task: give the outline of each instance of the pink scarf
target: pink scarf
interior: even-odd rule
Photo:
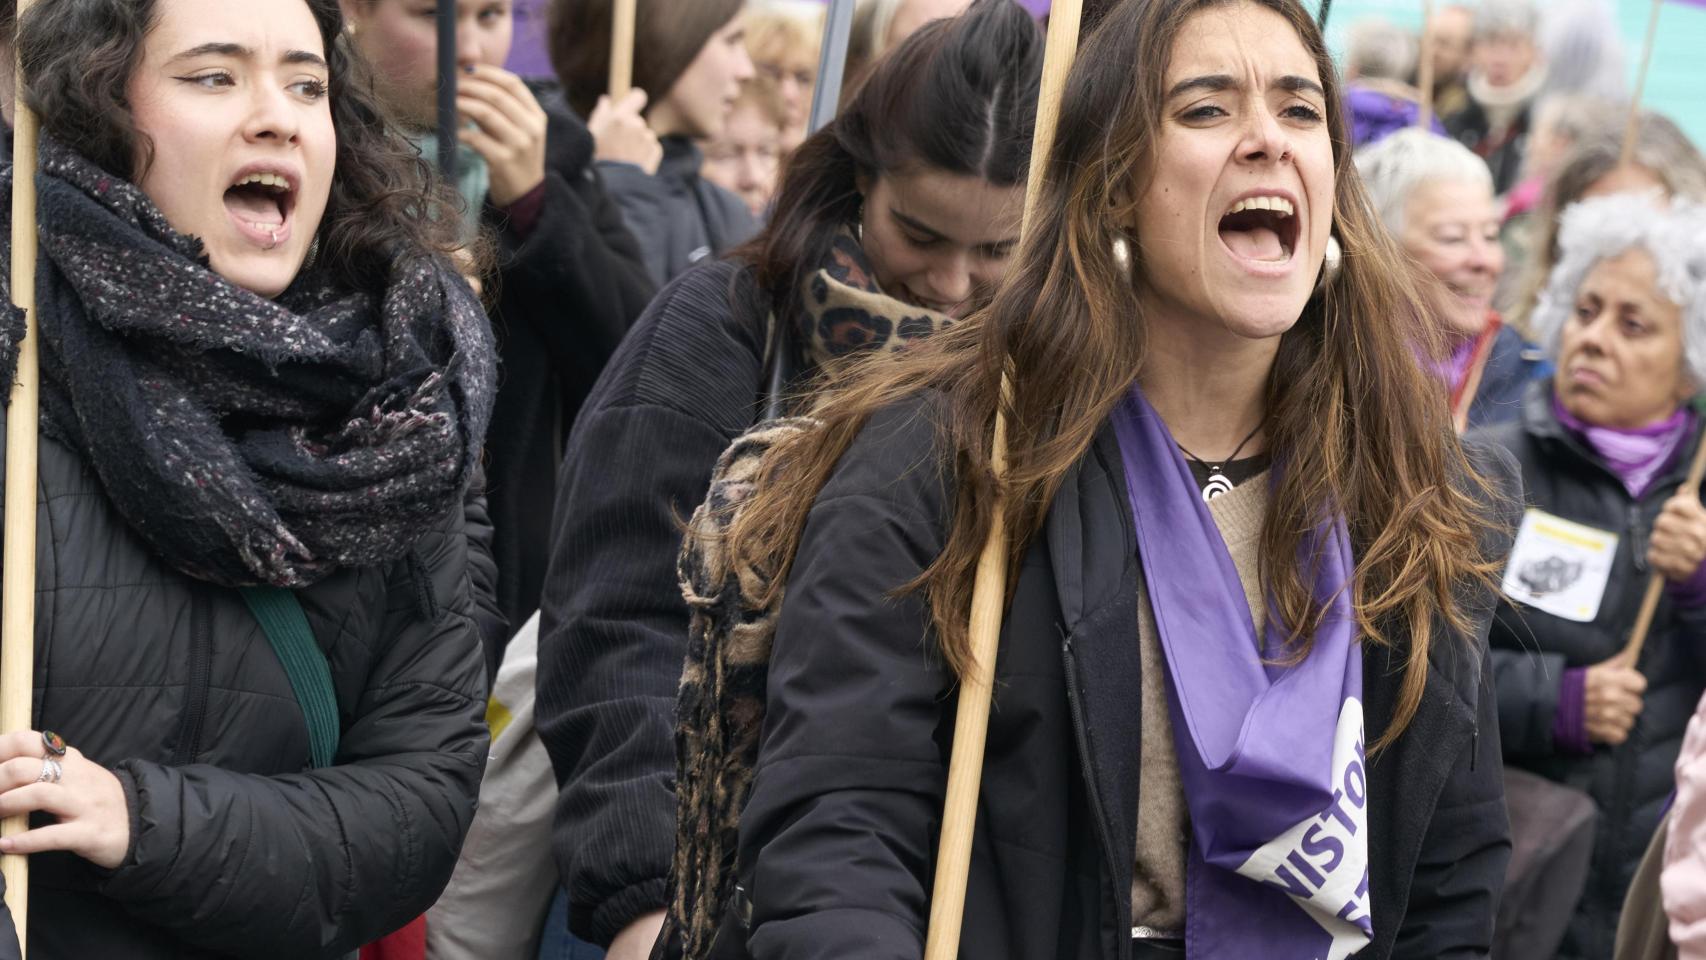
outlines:
[[[1554,414],[1564,426],[1584,439],[1618,477],[1632,496],[1638,498],[1644,494],[1660,472],[1670,464],[1684,439],[1692,433],[1695,418],[1685,405],[1663,421],[1641,428],[1616,428],[1591,425],[1570,414],[1554,394],[1552,402]]]

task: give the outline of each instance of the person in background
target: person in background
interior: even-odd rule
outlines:
[[[453,202],[391,125],[345,43],[337,0],[79,0],[35,5],[22,17],[16,46],[29,106],[43,122],[37,183],[42,407],[39,484],[33,729],[0,731],[0,817],[32,815],[34,829],[0,840],[0,852],[31,857],[28,954],[33,960],[342,957],[420,915],[444,888],[473,814],[487,749],[479,599],[491,573],[471,499],[498,374],[488,318],[448,257],[460,244]],[[0,221],[10,218],[14,167],[0,174]]]
[[[757,73],[757,81],[766,84],[774,90],[787,114],[781,144],[782,155],[790,153],[807,135],[819,62],[825,11],[821,5],[807,0],[764,0],[750,6],[745,16],[748,51]]]
[[[733,105],[721,135],[701,145],[704,154],[703,175],[709,181],[741,198],[754,218],[762,222],[775,189],[789,118],[783,99],[766,78],[762,77],[746,84]]]
[[[1544,356],[1502,321],[1493,307],[1494,292],[1506,265],[1499,237],[1501,218],[1486,165],[1467,148],[1448,138],[1410,127],[1356,153],[1356,163],[1379,215],[1402,249],[1441,282],[1444,294],[1440,304],[1445,352],[1438,365],[1454,413],[1461,416],[1460,430],[1516,418],[1528,383],[1548,372]]]
[[[676,573],[685,519],[706,496],[713,468],[732,440],[764,415],[778,366],[788,393],[806,395],[847,358],[898,352],[977,310],[1004,279],[1018,238],[1044,42],[1031,16],[1010,0],[980,0],[964,18],[934,22],[890,52],[831,125],[805,141],[789,162],[769,223],[758,237],[729,258],[697,265],[659,295],[602,378],[565,458],[554,522],[555,555],[541,618],[537,723],[562,787],[554,845],[569,894],[567,926],[623,960],[647,955],[661,923],[676,831],[674,708],[688,641],[689,613]]]
[[[746,48],[742,0],[637,0],[632,91],[624,104],[612,104],[607,96],[613,0],[552,0],[549,31],[551,58],[570,104],[583,115],[591,115],[601,173],[637,238],[651,277],[660,287],[700,260],[722,255],[751,237],[758,225],[741,199],[701,177],[703,157],[694,141],[719,138],[743,85],[756,75]],[[602,112],[640,107],[645,130],[634,131],[632,121],[623,122],[625,141],[601,135]]]
[[[1667,803],[1685,730],[1706,685],[1706,660],[1699,642],[1706,627],[1706,507],[1684,481],[1703,427],[1690,403],[1706,378],[1706,209],[1681,203],[1668,210],[1652,196],[1619,194],[1581,201],[1564,212],[1559,232],[1559,257],[1533,317],[1536,334],[1555,360],[1555,377],[1531,384],[1521,417],[1473,435],[1504,447],[1520,464],[1528,513],[1506,565],[1502,604],[1491,637],[1505,762],[1590,794],[1600,812],[1587,884],[1558,956],[1567,960],[1610,957],[1624,895]],[[1625,650],[1651,573],[1662,575],[1666,588],[1637,662]]]
[[[852,21],[842,100],[847,101],[879,57],[931,20],[956,16],[967,10],[971,0],[858,0]]]
[[[1460,3],[1449,3],[1436,8],[1432,22],[1433,33],[1434,105],[1436,117],[1450,117],[1469,105],[1467,84],[1474,16],[1474,8]]]
[[[478,227],[497,241],[493,320],[503,372],[487,447],[489,496],[498,565],[498,604],[513,627],[524,623],[537,607],[550,548],[543,518],[550,510],[561,451],[581,404],[616,346],[654,293],[640,249],[594,167],[594,138],[553,91],[503,70],[515,20],[507,0],[487,0],[458,6],[457,45],[461,194]],[[376,66],[378,88],[391,112],[421,146],[436,145],[436,32],[433,3],[422,0],[342,0],[354,45]],[[501,649],[490,649],[486,662],[494,676]]]
[[[1346,106],[1351,121],[1353,144],[1359,147],[1375,142],[1397,131],[1416,125],[1420,113],[1419,91],[1405,79],[1410,76],[1417,54],[1415,40],[1409,33],[1390,21],[1382,18],[1366,18],[1353,24],[1348,34],[1344,66],[1346,81]],[[1443,133],[1436,114],[1432,124]]]
[[[1624,192],[1654,192],[1706,203],[1706,158],[1673,121],[1659,114],[1646,113],[1639,119],[1631,163],[1620,163],[1625,124],[1618,118],[1590,133],[1568,153],[1549,180],[1533,216],[1532,239],[1521,255],[1523,277],[1510,301],[1500,301],[1508,321],[1525,332],[1531,330],[1528,320],[1558,258],[1557,235],[1560,214],[1581,199]]]
[[[1449,133],[1487,161],[1493,175],[1496,194],[1502,195],[1514,185],[1521,171],[1531,120],[1531,108],[1547,82],[1547,68],[1538,43],[1539,12],[1533,0],[1484,0],[1475,11],[1470,70],[1466,81],[1471,103],[1462,110],[1444,120]]]
[[[1615,0],[1555,0],[1547,3],[1539,34],[1539,45],[1547,70],[1543,96],[1576,95],[1621,104],[1627,100],[1627,68],[1623,41],[1617,17]]]

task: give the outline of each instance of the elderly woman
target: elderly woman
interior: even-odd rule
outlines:
[[[1706,683],[1698,642],[1706,626],[1706,515],[1696,490],[1681,489],[1702,426],[1690,404],[1706,374],[1706,214],[1692,204],[1667,211],[1648,196],[1618,195],[1583,202],[1564,213],[1560,238],[1561,257],[1534,317],[1557,364],[1556,377],[1531,386],[1521,418],[1486,432],[1519,460],[1529,508],[1503,575],[1506,598],[1491,634],[1506,762],[1590,793],[1602,813],[1586,891],[1564,941],[1562,957],[1610,957],[1622,898],[1667,800],[1685,728]],[[1662,574],[1667,586],[1638,663],[1623,655],[1649,575]]]
[[[39,321],[42,370],[33,728],[0,731],[0,817],[31,815],[33,829],[0,840],[0,852],[31,857],[28,955],[35,960],[83,958],[341,957],[420,914],[444,888],[471,819],[488,746],[466,498],[491,407],[496,370],[488,321],[445,255],[456,243],[448,203],[408,184],[427,180],[354,73],[336,0],[71,0],[37,5],[23,17],[18,46],[30,104],[41,118]]]
[[[1447,386],[1458,430],[1516,418],[1526,384],[1546,371],[1545,359],[1492,310],[1493,295],[1506,264],[1498,233],[1501,219],[1487,165],[1466,148],[1449,139],[1411,127],[1357,152],[1357,164],[1380,216],[1405,253],[1431,272],[1445,288],[1441,309],[1445,353],[1437,366]]]

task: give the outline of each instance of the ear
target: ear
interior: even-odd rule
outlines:
[[[373,0],[339,0],[339,6],[344,20],[346,32],[353,36],[359,31],[361,24],[365,21],[368,7],[372,4]]]

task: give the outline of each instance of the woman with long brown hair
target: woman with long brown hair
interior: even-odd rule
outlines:
[[[1485,639],[1494,599],[1490,561],[1508,547],[1509,463],[1467,456],[1415,347],[1434,337],[1417,276],[1379,225],[1351,164],[1336,76],[1317,28],[1296,0],[1132,0],[1110,11],[1079,53],[1028,240],[1003,290],[982,317],[838,381],[814,404],[820,430],[777,447],[729,538],[742,560],[774,574],[781,598],[757,768],[741,824],[738,870],[750,956],[920,956],[974,568],[997,510],[1012,532],[1010,579],[960,955],[988,957],[1367,957],[1485,956],[1509,848]],[[998,408],[1006,420],[1009,466],[998,479],[988,453]],[[1324,268],[1331,235],[1345,252],[1337,272]]]
[[[979,0],[965,16],[928,25],[890,52],[835,120],[794,152],[766,229],[732,257],[694,266],[661,293],[620,348],[578,420],[560,475],[550,571],[541,613],[537,718],[561,787],[555,845],[564,878],[575,899],[567,921],[579,937],[611,947],[611,959],[648,955],[665,907],[676,818],[673,712],[689,635],[690,609],[676,580],[683,521],[704,498],[719,458],[780,393],[809,394],[826,370],[853,354],[900,352],[986,303],[1015,259],[1045,41],[1029,14],[1013,0]]]

